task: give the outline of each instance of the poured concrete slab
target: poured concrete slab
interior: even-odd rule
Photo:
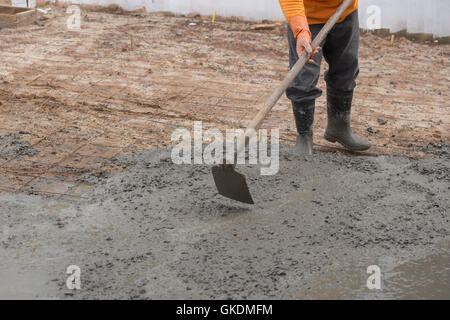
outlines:
[[[36,21],[36,17],[35,10],[33,9],[17,7],[7,6],[0,5],[0,28],[13,28],[28,25],[33,23]]]

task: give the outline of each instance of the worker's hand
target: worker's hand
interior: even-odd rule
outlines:
[[[307,20],[307,18],[303,16],[298,15],[290,18],[289,21],[289,25],[294,34],[294,35],[297,40],[297,52],[299,57],[301,57],[305,50],[311,57],[310,62],[315,62],[312,59],[314,56],[322,48],[318,47],[313,51],[311,44],[311,34]]]
[[[305,50],[308,54],[312,54],[311,40],[311,35],[309,31],[310,30],[306,31],[302,31],[298,34],[297,39],[297,51],[298,57],[301,57]]]

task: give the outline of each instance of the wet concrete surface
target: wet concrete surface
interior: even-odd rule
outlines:
[[[127,170],[96,181],[94,188],[84,195],[86,200],[60,199],[20,194],[0,194],[0,282],[0,298],[70,298],[102,299],[111,298],[154,299],[238,298],[331,299],[447,298],[450,291],[449,266],[450,173],[448,152],[422,160],[386,156],[374,157],[358,157],[332,153],[316,153],[313,158],[298,156],[288,146],[280,149],[280,173],[274,176],[260,176],[258,167],[240,166],[239,170],[247,175],[256,206],[240,204],[217,195],[208,165],[173,165],[168,150],[146,151],[111,160],[115,164],[128,166]],[[382,273],[382,290],[372,291],[366,287],[367,269],[371,265],[378,265]],[[81,290],[72,291],[66,288],[66,269],[71,264],[81,268]]]

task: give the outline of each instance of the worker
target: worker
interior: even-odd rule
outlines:
[[[322,95],[322,90],[317,87],[322,57],[328,62],[330,68],[325,73],[325,79],[327,86],[327,106],[328,122],[325,134],[325,139],[331,142],[337,142],[341,144],[347,149],[354,151],[364,151],[371,147],[370,143],[353,134],[350,124],[350,116],[354,89],[359,71],[358,57],[359,45],[359,34],[358,1],[354,0],[317,50],[312,51],[311,42],[340,5],[343,0],[279,0],[283,12],[288,22],[288,37],[291,69],[305,50],[312,55],[312,57],[286,91],[287,97],[291,100],[297,128],[297,137],[296,148],[300,154],[312,155],[313,145],[313,126],[315,106],[315,100]]]

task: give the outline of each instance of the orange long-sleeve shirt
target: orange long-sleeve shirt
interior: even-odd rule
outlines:
[[[298,15],[306,16],[309,24],[321,24],[326,23],[336,10],[342,2],[342,0],[279,0],[282,10],[288,22],[291,17]],[[355,11],[358,7],[358,0],[354,0],[353,2],[345,12],[339,21],[340,22],[344,20],[348,15]]]

